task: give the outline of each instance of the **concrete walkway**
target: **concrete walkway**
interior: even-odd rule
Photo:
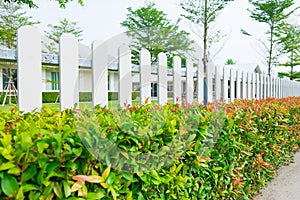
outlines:
[[[292,163],[288,166],[286,166],[278,170],[278,176],[271,182],[267,185],[266,189],[261,190],[259,194],[253,198],[255,199],[253,200],[300,200],[300,152],[298,151],[295,155],[295,163]]]

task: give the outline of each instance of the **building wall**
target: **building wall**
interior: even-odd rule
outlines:
[[[92,75],[91,70],[81,69],[79,71],[79,91],[82,92],[91,92],[92,90]]]

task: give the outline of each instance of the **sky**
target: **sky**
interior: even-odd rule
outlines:
[[[58,24],[61,19],[65,18],[71,21],[78,21],[78,25],[84,30],[83,35],[83,43],[89,46],[94,40],[111,41],[126,30],[119,25],[126,17],[128,7],[135,9],[143,6],[144,0],[84,0],[85,4],[82,8],[76,1],[68,4],[66,9],[61,9],[54,0],[36,0],[39,9],[27,9],[27,14],[33,17],[34,20],[42,22],[37,26],[41,33],[48,29],[47,24]],[[265,39],[264,32],[268,29],[265,25],[257,22],[250,18],[247,8],[251,7],[247,0],[236,0],[227,5],[220,13],[214,25],[215,30],[221,29],[221,34],[226,35],[221,45],[216,45],[212,52],[212,59],[215,64],[219,65],[223,65],[227,59],[233,59],[238,65],[260,65],[263,69],[264,61],[260,52],[261,47],[255,39],[241,34],[240,32],[241,28],[246,30],[257,38]],[[179,0],[154,0],[158,9],[167,13],[169,18],[175,22],[183,12],[179,5]],[[191,38],[197,42],[201,40],[191,30],[192,24],[187,20],[183,18],[180,24],[180,28],[191,33]],[[214,52],[218,51],[222,45],[224,45],[221,51],[216,56]],[[295,5],[300,5],[300,0],[295,0]],[[200,46],[202,44],[198,42]]]

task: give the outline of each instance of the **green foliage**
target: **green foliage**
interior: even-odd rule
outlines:
[[[235,65],[236,63],[237,62],[232,59],[230,57],[228,60],[227,58],[225,65]]]
[[[268,29],[266,33],[267,37],[268,44],[262,43],[267,54],[266,61],[267,61],[268,73],[270,75],[272,67],[277,62],[278,57],[281,53],[279,50],[278,45],[280,42],[278,41],[279,33],[281,28],[281,24],[285,23],[289,16],[294,13],[297,8],[291,9],[294,4],[294,0],[249,0],[249,4],[250,3],[254,6],[254,10],[249,10],[250,14],[250,17],[259,22],[264,23],[268,25]]]
[[[186,13],[181,15],[203,30],[199,32],[200,28],[194,33],[200,37],[203,43],[203,49],[204,53],[203,57],[204,67],[206,67],[210,54],[210,47],[214,44],[220,42],[223,36],[220,35],[220,29],[214,32],[211,27],[213,22],[214,23],[219,13],[228,3],[233,0],[181,0],[180,3],[181,7]]]
[[[280,71],[279,76],[283,77],[284,76],[290,78],[290,80],[300,80],[300,72],[296,72],[294,71],[294,67],[300,65],[300,46],[298,41],[300,40],[300,27],[297,26],[292,24],[283,23],[281,26],[280,31],[279,42],[281,45],[281,51],[288,56],[288,61],[284,63],[280,63],[277,65],[282,66],[289,67],[291,71],[287,72],[281,72]]]
[[[154,106],[148,105],[129,107],[124,111],[135,123],[129,125],[118,119],[116,112],[103,107],[97,107],[94,111],[94,117],[81,122],[89,130],[93,131],[92,126],[101,127],[103,134],[111,141],[123,149],[124,155],[131,153],[135,154],[149,152],[155,157],[158,149],[168,158],[167,147],[176,149],[185,148],[172,162],[164,167],[137,173],[132,173],[125,170],[118,170],[99,161],[93,155],[97,148],[90,152],[84,147],[88,144],[101,145],[99,137],[95,137],[92,143],[84,143],[81,130],[76,127],[75,117],[77,112],[70,110],[55,112],[44,107],[41,112],[31,113],[21,113],[15,109],[0,115],[0,199],[7,199],[111,199],[186,199],[250,199],[261,188],[276,175],[276,170],[280,167],[287,164],[293,160],[293,153],[299,148],[300,140],[300,98],[279,99],[255,100],[250,101],[240,100],[224,105],[226,115],[223,126],[216,132],[220,135],[212,143],[208,142],[215,132],[212,128],[217,120],[215,106],[211,104],[206,107],[199,105],[178,105]],[[149,121],[148,115],[152,110],[159,113],[164,113],[165,126],[159,127],[160,121]],[[133,131],[145,125],[151,127],[148,132],[149,137],[135,137]],[[180,126],[184,120],[189,120],[194,126]],[[124,165],[120,160],[127,160],[120,156],[115,162],[120,165]],[[179,128],[184,140],[176,138]],[[203,151],[209,144],[213,147],[208,151]],[[174,146],[170,146],[170,141],[177,141]],[[158,127],[157,131],[153,131],[154,127]],[[90,137],[83,137],[88,141]],[[78,113],[84,114],[86,110]],[[100,155],[105,155],[104,150]],[[137,165],[132,161],[131,165]]]
[[[189,33],[185,31],[179,29],[179,25],[180,19],[178,19],[174,25],[164,12],[157,9],[154,3],[148,2],[145,6],[134,10],[131,7],[127,9],[129,13],[127,14],[127,18],[120,24],[127,29],[126,34],[131,40],[130,46],[132,50],[133,58],[133,62],[138,65],[139,61],[139,51],[143,48],[149,50],[151,54],[152,63],[156,63],[158,60],[158,54],[162,52],[166,53],[169,59],[169,63],[171,62],[171,58],[175,55],[184,56],[183,52],[187,52],[193,49],[189,46],[194,42],[189,38]]]
[[[281,78],[287,77],[291,79],[290,80],[300,81],[300,72],[291,71],[289,72],[278,72],[278,76]]]
[[[4,2],[12,3],[15,2],[19,4],[23,4],[27,5],[31,8],[36,8],[39,6],[32,0],[4,0]],[[56,0],[61,8],[65,8],[67,3],[74,1],[72,0]],[[82,7],[84,4],[83,0],[78,0],[78,2]]]
[[[12,49],[16,48],[16,45],[17,31],[21,26],[38,24],[40,22],[36,22],[32,21],[32,17],[30,17],[26,16],[26,11],[23,11],[22,6],[15,3],[8,3],[1,1],[0,4],[0,45],[2,45],[8,48]]]
[[[44,44],[48,51],[47,53],[56,54],[58,54],[57,46],[59,42],[60,38],[63,33],[70,33],[74,35],[80,41],[82,40],[82,36],[83,30],[79,27],[78,26],[78,22],[75,22],[69,21],[65,18],[59,22],[59,25],[56,25],[48,24],[48,26],[50,29],[50,31],[45,31],[45,36],[50,39],[51,42],[49,44],[45,43]]]
[[[44,92],[43,91],[42,96],[43,103],[54,103],[56,100],[59,94],[59,92]],[[90,92],[80,92],[79,95],[79,101],[82,102],[91,102],[92,100],[92,93]],[[108,100],[110,101],[114,100],[118,100],[118,92],[108,92]],[[135,92],[133,92],[132,95],[132,100],[134,100],[136,99],[138,94]],[[0,99],[0,102],[4,100]],[[59,103],[59,98],[58,101]]]
[[[59,95],[59,92],[42,92],[42,102],[45,103],[54,103]]]

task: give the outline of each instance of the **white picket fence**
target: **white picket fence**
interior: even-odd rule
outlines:
[[[186,83],[185,96],[187,104],[196,101],[203,104],[204,98],[204,80],[206,80],[207,88],[207,99],[209,103],[216,100],[228,101],[232,101],[236,98],[241,98],[250,99],[254,98],[259,99],[270,97],[280,98],[290,96],[300,96],[300,83],[284,79],[253,73],[248,73],[238,70],[230,70],[225,67],[221,68],[216,68],[210,62],[206,75],[204,75],[204,69],[200,59],[196,74],[194,68],[191,59],[187,59],[186,68],[186,73],[184,77]],[[19,109],[28,112],[36,109],[40,109],[42,105],[42,85],[41,34],[34,28],[29,26],[25,26],[18,29],[17,48],[18,78],[18,93],[19,97],[18,102]],[[74,107],[75,104],[79,102],[78,77],[78,41],[72,34],[63,34],[60,40],[59,50],[60,98],[60,106],[61,110]],[[100,104],[103,106],[108,105],[108,74],[107,53],[106,48],[101,42],[97,41],[92,44],[92,102],[93,106]],[[119,95],[119,104],[124,107],[124,103],[131,104],[132,86],[132,74],[131,53],[128,46],[121,46],[118,51]],[[140,102],[144,103],[146,99],[151,103],[151,76],[152,70],[151,66],[150,53],[144,49],[140,53]],[[157,80],[158,86],[158,100],[159,104],[166,104],[168,100],[167,82],[167,78],[169,71],[167,65],[167,58],[164,53],[160,53],[158,60]],[[173,77],[173,101],[181,100],[182,92],[181,84],[182,80],[181,58],[174,56],[172,73]]]

